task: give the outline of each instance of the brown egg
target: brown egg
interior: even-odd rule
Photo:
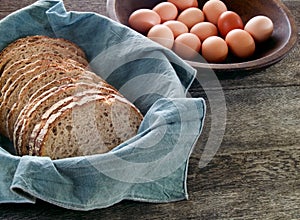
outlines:
[[[253,55],[255,51],[255,42],[251,35],[246,31],[244,30],[238,29],[234,29],[228,33],[225,39],[226,42],[231,52],[235,55],[240,58],[247,58]]]
[[[190,33],[193,33],[197,35],[201,41],[202,42],[207,38],[211,36],[217,36],[218,34],[218,30],[216,26],[212,23],[208,22],[201,22],[196,24],[191,28]]]
[[[174,37],[175,38],[181,34],[186,33],[190,32],[189,31],[186,25],[183,23],[179,21],[175,20],[169,20],[171,21],[167,21],[162,24],[166,25],[172,30]]]
[[[146,34],[153,26],[161,23],[161,19],[159,15],[154,11],[149,9],[139,9],[135,11],[130,15],[128,22],[131,28],[143,34]]]
[[[208,21],[216,25],[217,25],[218,19],[221,14],[226,11],[227,11],[227,7],[226,6],[222,1],[218,0],[210,0],[206,2],[203,7],[203,11],[207,21]]]
[[[172,31],[168,26],[161,24],[159,24],[154,26],[148,31],[147,37],[156,42],[167,48],[171,49],[173,46],[174,40],[174,36]]]
[[[182,11],[190,7],[193,7],[194,3],[195,4],[194,0],[168,0],[168,2],[170,2],[174,4],[174,6],[175,4],[177,8]]]
[[[222,62],[227,58],[228,52],[228,48],[227,44],[224,39],[218,36],[211,36],[204,40],[202,44],[201,54],[208,62],[213,63],[218,63]]]
[[[244,30],[245,30],[250,33],[256,42],[262,42],[268,39],[272,35],[274,27],[273,23],[271,19],[265,16],[259,15],[261,16],[256,16],[250,19],[246,24]]]
[[[172,3],[168,2],[162,2],[158,4],[152,9],[157,13],[158,13],[161,18],[161,21],[162,23],[169,20],[175,20],[178,14],[178,10],[176,6]]]
[[[230,11],[225,11],[219,16],[218,21],[218,29],[222,37],[225,38],[228,32],[234,29],[242,29],[245,27],[241,18],[236,12]]]
[[[198,0],[194,0],[193,5],[190,7],[199,7],[198,2]]]
[[[182,22],[189,28],[193,27],[196,24],[200,22],[203,22],[205,18],[203,12],[198,8],[193,7],[186,9],[180,13],[177,19],[177,20]]]
[[[194,34],[190,33],[183,33],[176,38],[174,42],[173,51],[178,55],[184,59],[190,60],[194,58],[198,55],[201,48],[201,42],[199,38]]]

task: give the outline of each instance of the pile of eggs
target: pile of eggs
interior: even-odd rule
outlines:
[[[235,56],[243,59],[251,57],[254,54],[257,44],[265,41],[273,34],[273,23],[271,19],[263,15],[253,17],[244,25],[242,19],[236,12],[228,10],[224,2],[220,0],[209,0],[203,5],[202,11],[198,6],[198,0],[170,0],[157,4],[154,8],[150,9],[145,8],[134,11],[130,16],[128,22],[130,27],[160,44],[172,50],[184,59],[191,60],[195,58],[200,53],[209,63],[220,63],[225,61],[230,52]]]

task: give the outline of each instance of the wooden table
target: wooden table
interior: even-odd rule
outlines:
[[[188,184],[189,200],[166,204],[154,204],[125,201],[108,208],[86,212],[70,211],[39,201],[35,205],[23,204],[8,204],[0,205],[0,219],[125,219],[300,219],[300,62],[300,43],[299,38],[296,46],[282,61],[265,70],[250,74],[238,74],[234,77],[221,80],[227,107],[227,121],[225,135],[221,146],[212,161],[205,167],[200,169],[198,165],[203,147],[208,136],[210,125],[210,119],[209,114],[202,135],[190,159],[188,175]],[[106,15],[106,0],[64,0],[67,10],[92,11]],[[0,19],[12,12],[34,2],[34,0],[1,0],[0,7]],[[300,0],[286,0],[283,1],[295,16],[298,27],[300,28]],[[193,87],[190,92],[194,96],[206,96],[197,87]]]

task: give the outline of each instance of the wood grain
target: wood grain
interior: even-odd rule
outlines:
[[[300,43],[299,38],[296,47],[280,62],[262,71],[250,74],[241,74],[237,73],[229,76],[220,76],[222,88],[225,95],[227,111],[226,129],[223,141],[217,153],[207,166],[200,169],[198,165],[209,134],[211,122],[210,108],[208,104],[208,112],[203,132],[190,159],[188,174],[188,184],[189,200],[165,204],[154,204],[125,201],[108,208],[86,212],[80,212],[67,210],[39,201],[36,205],[22,204],[6,204],[0,205],[0,219],[133,219],[271,219],[300,219],[300,79]],[[80,1],[64,0],[67,10],[92,11],[106,15],[106,0],[88,0]],[[0,13],[0,18],[35,1],[29,0],[20,1],[12,0],[1,0]],[[300,0],[284,0],[284,4],[290,9],[300,30]],[[189,90],[192,96],[206,98],[206,92],[196,84]]]

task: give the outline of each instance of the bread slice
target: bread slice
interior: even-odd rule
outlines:
[[[14,103],[18,102],[18,97],[19,93],[24,86],[29,82],[31,86],[34,85],[39,85],[40,87],[56,79],[59,79],[68,76],[75,76],[82,75],[86,72],[81,69],[74,69],[73,71],[69,71],[57,65],[49,63],[49,65],[45,65],[37,67],[30,71],[25,72],[24,74],[19,76],[6,90],[3,96],[2,101],[0,107],[0,131],[4,136],[9,137],[8,131],[6,126],[6,122],[7,116],[10,110]],[[30,88],[32,87],[27,87]]]
[[[52,81],[36,90],[30,97],[27,104],[31,102],[37,98],[40,98],[48,92],[52,92],[53,91],[59,87],[63,85],[70,84],[78,82],[91,82],[102,85],[105,81],[103,81],[100,77],[94,76],[96,75],[91,72],[87,71],[84,75],[81,75],[73,77],[68,76],[63,78]]]
[[[57,81],[62,78],[60,77],[49,82],[48,78],[41,77],[43,76],[39,77],[40,80],[34,80],[38,78],[37,76],[37,78],[33,77],[32,80],[28,81],[22,88],[19,92],[18,97],[18,102],[14,103],[11,107],[6,117],[6,129],[8,132],[8,136],[12,141],[13,136],[13,132],[15,123],[20,112],[24,106],[30,99],[32,95],[38,93],[42,93],[47,90],[51,88],[56,83],[61,83]],[[107,84],[101,78],[94,74],[79,67],[67,66],[61,66],[63,69],[64,67],[66,71],[73,71],[77,70],[83,72],[83,74],[79,75],[80,78],[77,77],[78,80],[85,80],[85,77],[88,77],[87,81],[104,84],[104,83]],[[43,75],[48,75],[47,73],[43,73]],[[74,77],[76,77],[75,74]]]
[[[13,50],[10,50],[0,61],[0,74],[2,74],[5,70],[7,68],[11,65],[19,60],[29,58],[34,55],[44,56],[43,55],[43,54],[51,52],[56,54],[61,57],[67,59],[67,58],[72,59],[86,66],[88,65],[88,61],[84,58],[76,54],[71,51],[67,50],[67,48],[62,46],[45,42],[44,42],[32,45],[23,45]]]
[[[44,36],[38,35],[34,35],[36,36],[29,36],[22,38],[20,38],[12,42],[3,49],[0,54],[0,60],[8,53],[12,50],[18,47],[23,45],[23,44],[31,42],[31,43],[41,39]]]
[[[73,102],[76,102],[84,98],[88,95],[92,95],[99,94],[99,89],[98,91],[92,90],[93,91],[89,90],[88,91],[84,91],[80,93],[65,98],[60,100],[47,109],[42,115],[38,123],[35,124],[33,129],[29,137],[28,143],[28,147],[29,155],[35,155],[34,152],[34,147],[35,141],[38,135],[50,116],[58,112],[59,110]],[[29,110],[30,112],[35,111],[34,107],[33,109]],[[29,114],[31,113],[26,113]]]
[[[49,65],[53,65],[51,64],[43,66],[38,66],[33,69],[23,73],[18,76],[18,78],[11,83],[7,82],[2,89],[2,93],[3,93],[0,99],[1,100],[0,105],[0,133],[7,137],[8,137],[8,133],[6,129],[6,117],[10,110],[12,105],[18,101],[18,96],[19,92],[26,83],[31,80],[33,75],[36,75],[48,70],[49,69]]]
[[[15,60],[15,55],[20,53],[23,55],[30,51],[45,51],[46,47],[47,50],[53,48],[52,51],[59,52],[63,52],[62,54],[68,55],[72,54],[72,58],[78,59],[82,61],[86,60],[86,56],[83,50],[77,45],[72,42],[65,39],[59,38],[52,38],[45,36],[30,36],[23,38],[19,39],[8,45],[0,54],[0,71],[0,76],[3,71],[7,65],[9,65],[8,61]]]
[[[28,106],[32,105],[32,103],[36,102],[42,99],[49,94],[55,92],[60,87],[69,84],[71,84],[79,82],[93,82],[98,83],[100,82],[95,82],[92,78],[86,75],[79,76],[75,77],[66,77],[52,81],[39,89],[29,98],[29,100],[22,109],[20,113],[19,114],[17,121],[19,121],[19,117],[23,117],[26,111]]]
[[[90,74],[81,75],[76,77],[66,77],[52,81],[44,86],[40,87],[36,91],[27,89],[23,91],[26,87],[25,85],[20,92],[18,100],[20,102],[15,103],[12,107],[7,116],[7,124],[8,132],[10,139],[15,139],[15,135],[18,135],[20,128],[17,128],[18,121],[19,121],[26,111],[27,107],[43,98],[45,96],[58,90],[61,86],[80,82],[84,82],[95,83],[100,85],[104,84],[103,80],[99,78],[94,78],[88,75]],[[35,92],[31,95],[30,91]]]
[[[24,155],[28,154],[28,144],[29,136],[32,132],[35,125],[41,122],[41,117],[43,114],[45,112],[57,102],[71,96],[75,96],[79,93],[80,94],[85,91],[88,91],[83,94],[96,93],[105,95],[112,94],[118,94],[118,92],[110,89],[98,84],[85,82],[78,82],[73,84],[67,84],[59,87],[51,92],[45,92],[48,94],[42,97],[44,98],[39,98],[32,102],[27,105],[24,113],[23,114],[24,116],[19,120],[18,124],[15,128],[14,136],[13,137],[14,141],[14,145],[17,147],[17,151],[20,155]],[[19,126],[19,131],[17,130]]]
[[[34,36],[29,36],[22,38],[20,38],[14,41],[7,46],[6,46],[4,50],[1,51],[0,55],[0,59],[12,50],[17,48],[26,44],[30,44],[33,45],[37,43],[44,42],[50,42],[55,43],[68,48],[69,49],[70,48],[79,55],[85,58],[85,54],[83,50],[76,44],[63,38],[54,38],[43,35],[32,35]]]
[[[1,100],[2,96],[12,83],[18,78],[25,73],[38,67],[42,67],[49,68],[63,65],[65,69],[66,68],[82,68],[82,67],[75,64],[72,60],[68,60],[60,58],[61,59],[40,59],[26,65],[24,63],[24,67],[17,70],[13,72],[11,71],[5,71],[1,77],[0,83],[4,83],[2,84],[1,85],[1,91],[0,98]],[[49,58],[51,57],[54,58],[53,56],[48,57]]]
[[[16,142],[15,137],[17,137],[21,128],[20,128],[24,115],[29,111],[30,111],[33,106],[38,102],[48,95],[56,91],[62,86],[79,82],[93,82],[93,79],[87,76],[79,76],[75,77],[64,77],[64,78],[52,81],[46,85],[36,91],[29,99],[29,100],[24,106],[21,110],[18,116],[14,126],[14,132],[13,136],[14,140],[14,144],[16,147]],[[49,89],[44,89],[47,88]]]
[[[51,115],[36,138],[33,153],[34,155],[43,156],[48,156],[53,159],[104,153],[109,151],[121,143],[136,135],[137,131],[142,119],[141,115],[134,106],[125,99],[114,95],[104,96],[96,95],[86,96],[77,102],[73,102],[59,110],[57,113]]]
[[[46,61],[54,63],[60,63],[58,64],[64,63],[64,65],[68,65],[79,66],[83,68],[87,68],[82,64],[74,60],[70,59],[66,59],[50,51],[47,53],[43,53],[43,55],[37,54],[39,55],[34,55],[28,58],[19,60],[20,61],[15,62],[11,65],[6,68],[2,74],[0,78],[0,86],[1,90],[11,76],[11,75],[15,75],[18,76],[18,74],[23,74],[21,73],[25,72],[34,66],[40,64],[37,62],[42,62],[46,60]]]

